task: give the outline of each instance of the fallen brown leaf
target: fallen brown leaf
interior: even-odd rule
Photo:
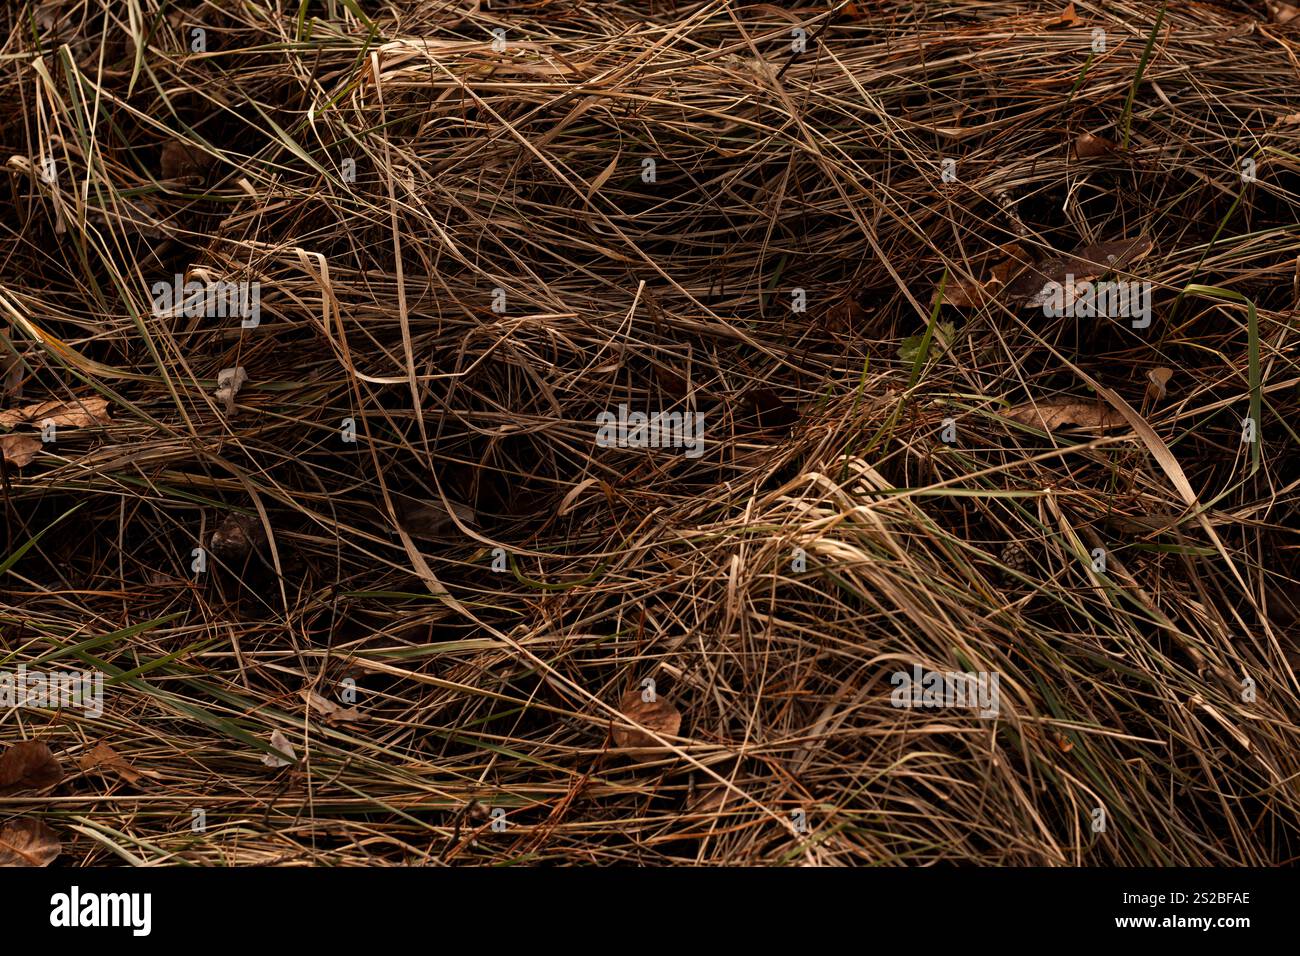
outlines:
[[[1060,15],[1055,19],[1048,22],[1047,26],[1049,29],[1065,27],[1071,27],[1079,25],[1082,21],[1077,12],[1074,2],[1069,2]]]
[[[1125,417],[1109,406],[1099,402],[1089,402],[1072,399],[1062,399],[1016,406],[1002,413],[1004,417],[1047,431],[1051,431],[1067,426],[1102,429],[1122,427],[1127,423]]]
[[[620,703],[620,710],[630,720],[664,737],[676,736],[680,729],[682,720],[680,712],[660,695],[656,695],[653,701],[648,702],[642,699],[642,691],[634,689],[626,694]],[[613,729],[614,743],[621,748],[662,748],[661,744],[643,730],[615,725]]]
[[[210,546],[213,552],[224,561],[232,564],[240,562],[266,543],[266,536],[260,519],[256,516],[237,514],[230,514],[211,535]]]
[[[300,693],[310,708],[319,712],[327,723],[357,721],[364,720],[363,716],[356,707],[343,707],[310,689],[305,689]]]
[[[1166,367],[1159,367],[1147,371],[1148,385],[1148,393],[1154,400],[1163,400],[1166,394],[1166,387],[1173,374],[1172,370]]]
[[[62,846],[57,834],[42,822],[31,818],[19,818],[8,823],[0,830],[0,867],[18,867],[23,866],[46,867],[61,854]]]
[[[992,299],[992,287],[997,285],[996,281],[984,282],[968,280],[960,277],[950,275],[943,289],[943,304],[961,308],[978,308]],[[935,298],[939,294],[936,287]],[[935,301],[932,296],[931,304]]]
[[[24,467],[31,462],[43,446],[42,442],[30,435],[22,434],[7,434],[0,437],[0,456],[18,468]]]
[[[63,772],[58,760],[44,742],[27,740],[16,743],[0,754],[0,796],[30,790],[40,790],[58,783],[63,779]]]
[[[217,382],[219,387],[214,394],[214,398],[223,402],[227,416],[232,416],[236,413],[235,398],[244,384],[248,381],[248,374],[242,366],[219,370]]]
[[[1300,8],[1291,4],[1280,2],[1268,3],[1268,7],[1275,21],[1280,24],[1286,24],[1300,16]]]
[[[297,760],[295,751],[291,744],[281,731],[277,729],[272,732],[270,739],[270,745],[278,754],[265,754],[262,759],[263,763],[268,767],[277,768],[288,766]]]
[[[944,304],[956,307],[980,307],[1004,294],[1010,282],[1032,264],[1031,256],[1018,244],[1013,242],[1001,247],[998,251],[1006,258],[991,267],[989,279],[983,282],[950,275],[944,288]]]
[[[138,771],[109,745],[101,741],[92,749],[78,758],[77,763],[83,771],[101,770],[99,771],[111,770],[129,784],[135,785],[145,776],[158,776],[152,772]]]
[[[213,157],[204,150],[173,140],[165,144],[161,153],[160,164],[163,178],[169,180],[189,179],[200,177],[213,162]]]
[[[1075,141],[1075,153],[1077,158],[1085,158],[1108,155],[1120,149],[1119,144],[1107,139],[1084,131]]]
[[[848,296],[828,309],[821,317],[821,326],[829,331],[851,332],[867,318],[867,313],[853,296]]]
[[[1123,270],[1146,257],[1154,247],[1152,241],[1145,236],[1129,240],[1121,240],[1082,247],[1069,254],[1044,260],[1025,270],[1007,289],[1008,298],[1014,301],[1025,300],[1022,305],[1027,308],[1040,307],[1051,298],[1050,284],[1064,285],[1068,276],[1072,275],[1076,283],[1097,279],[1109,272]]]
[[[70,402],[48,401],[26,406],[22,408],[0,411],[0,426],[10,428],[29,422],[43,423],[50,420],[58,427],[83,427],[91,425],[108,423],[110,419],[107,413],[108,399],[95,396]]]

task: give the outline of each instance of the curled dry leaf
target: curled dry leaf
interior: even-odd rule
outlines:
[[[270,745],[278,754],[267,754],[263,756],[263,762],[267,767],[278,768],[291,765],[297,760],[295,751],[291,744],[281,731],[277,729],[271,733]]]
[[[992,280],[986,283],[954,276],[950,276],[943,288],[943,304],[960,308],[977,308],[992,300],[997,286],[996,281]],[[939,293],[937,286],[931,304]]]
[[[1119,144],[1088,132],[1084,132],[1075,140],[1075,153],[1077,158],[1087,158],[1112,154],[1120,149]]]
[[[93,748],[78,758],[77,763],[82,770],[88,772],[94,770],[113,772],[128,784],[135,785],[144,777],[158,777],[156,773],[149,771],[139,771],[109,745],[102,741]]]
[[[104,424],[111,421],[107,412],[108,400],[97,396],[67,402],[49,401],[29,405],[19,409],[0,411],[0,427],[13,428],[20,424],[50,422],[59,427],[84,427],[96,424]]]
[[[318,712],[324,719],[328,723],[355,721],[364,720],[363,716],[356,707],[343,707],[314,691],[310,689],[304,689],[300,694],[312,710]]]
[[[1121,240],[1082,247],[1069,254],[1046,259],[1026,269],[1006,290],[1008,304],[1015,305],[1024,299],[1024,307],[1030,308],[1041,307],[1053,297],[1052,285],[1063,286],[1070,275],[1076,282],[1091,281],[1111,272],[1124,270],[1146,257],[1154,246],[1148,236],[1129,240]]]
[[[1077,12],[1076,7],[1074,2],[1069,2],[1059,16],[1046,24],[1049,29],[1074,27],[1080,25],[1082,21]]]
[[[255,516],[230,514],[211,535],[210,546],[213,552],[224,561],[231,563],[243,560],[266,543],[266,536],[260,520]]]
[[[955,275],[950,275],[944,287],[944,304],[956,307],[980,307],[999,298],[1013,279],[1031,265],[1033,259],[1019,244],[1013,242],[1001,247],[998,252],[1005,257],[990,268],[990,278],[985,281],[971,280]],[[938,296],[938,287],[930,303]]]
[[[1068,426],[1092,429],[1106,429],[1123,427],[1128,423],[1122,414],[1108,405],[1098,402],[1090,402],[1071,399],[1061,399],[1046,402],[1028,403],[1014,407],[1002,413],[1004,417],[1047,431],[1051,431]]]
[[[1172,370],[1166,367],[1159,367],[1147,371],[1148,385],[1148,393],[1153,400],[1164,400],[1167,391],[1166,387],[1173,374]]]
[[[43,443],[29,434],[7,434],[0,437],[0,455],[13,466],[21,468],[29,464],[43,447]]]
[[[625,695],[620,704],[620,710],[629,720],[656,733],[662,737],[676,736],[681,726],[682,720],[680,712],[660,695],[655,695],[654,701],[644,701],[641,690],[635,689]],[[653,748],[662,749],[662,745],[642,729],[622,727],[616,724],[613,729],[614,743],[621,748]]]
[[[46,867],[61,854],[61,842],[54,831],[39,820],[24,817],[13,820],[0,829],[0,867],[18,867],[23,866]]]
[[[220,370],[217,381],[218,387],[213,397],[223,402],[227,415],[233,415],[236,411],[234,401],[236,396],[242,387],[248,380],[248,375],[242,366]]]
[[[0,796],[31,790],[40,790],[58,783],[63,779],[63,772],[59,762],[45,743],[40,741],[19,741],[0,754]]]

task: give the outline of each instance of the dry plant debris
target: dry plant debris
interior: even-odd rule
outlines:
[[[0,831],[0,860],[107,865],[500,863],[743,864],[1255,865],[1300,859],[1300,602],[1297,273],[1300,250],[1300,23],[1293,3],[1001,2],[802,4],[574,0],[562,5],[44,0],[1,8],[0,479],[6,517],[0,563],[0,674],[100,670],[111,683],[99,714],[57,703],[0,706],[0,791],[16,795]],[[1043,286],[1068,278],[1149,291],[1151,322],[1047,312]],[[623,695],[650,673],[660,681],[656,705]]]

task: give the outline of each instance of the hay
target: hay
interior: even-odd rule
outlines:
[[[0,596],[5,666],[102,668],[114,682],[102,717],[5,710],[3,739],[42,738],[68,765],[103,741],[145,778],[85,772],[21,807],[60,831],[76,862],[414,864],[467,862],[1202,865],[1287,863],[1300,849],[1297,550],[1298,28],[1251,6],[1180,5],[1162,15],[1149,3],[1079,4],[1076,24],[1052,4],[859,2],[851,5],[549,3],[497,8],[391,0],[362,22],[345,1],[283,4],[61,1],[3,11],[5,196],[0,316],[7,325],[5,407],[107,398],[109,421],[62,428],[24,463],[4,460],[7,571]],[[1143,238],[1151,252],[1111,277],[1153,283],[1151,326],[1023,310],[1004,291],[1027,266]],[[893,673],[997,674],[998,714],[893,705]],[[595,441],[601,416],[620,408],[704,416],[703,453]],[[174,281],[258,285],[259,316],[190,314],[152,291]],[[1098,404],[1120,427],[1048,431],[1013,408],[1062,401]],[[645,686],[681,718],[628,723],[619,702]],[[1147,373],[1173,370],[1157,399]]]

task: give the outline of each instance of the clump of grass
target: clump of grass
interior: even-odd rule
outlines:
[[[0,11],[5,191],[0,232],[6,409],[96,395],[109,399],[111,423],[63,430],[26,465],[0,462],[6,517],[0,600],[0,668],[95,667],[111,684],[103,717],[22,709],[0,712],[0,740],[45,739],[68,768],[103,740],[146,777],[77,772],[51,792],[0,798],[0,814],[39,814],[78,864],[686,863],[1208,865],[1291,863],[1300,847],[1296,490],[1297,127],[1300,93],[1284,46],[1228,8],[1119,3],[1058,29],[1059,12],[1031,3],[874,4],[869,16],[752,4],[572,4],[561,14],[460,10],[401,0],[362,15],[351,2],[272,5],[63,0]],[[1154,251],[1123,274],[1157,287],[1152,327],[1026,313],[991,287],[980,305],[936,305],[935,289],[985,284],[999,264],[1144,235]],[[999,674],[1000,715],[892,707],[891,674],[914,667]],[[704,413],[705,453],[597,447],[597,414],[618,407]],[[155,314],[151,288],[178,275],[261,284],[261,322]],[[683,719],[665,748],[628,755],[612,745],[621,699],[648,678]],[[1064,397],[1128,408],[1142,427],[1047,434],[1001,415],[1009,406]],[[223,369],[245,369],[232,414],[215,394]],[[294,743],[293,766],[267,767],[273,729]],[[1123,147],[1079,159],[1072,145],[1086,131]],[[303,692],[352,706],[361,719],[329,719]],[[1173,369],[1164,398],[1149,392],[1148,371]],[[793,28],[818,38],[803,54],[790,49]],[[1242,418],[1254,417],[1258,443],[1242,443]]]

